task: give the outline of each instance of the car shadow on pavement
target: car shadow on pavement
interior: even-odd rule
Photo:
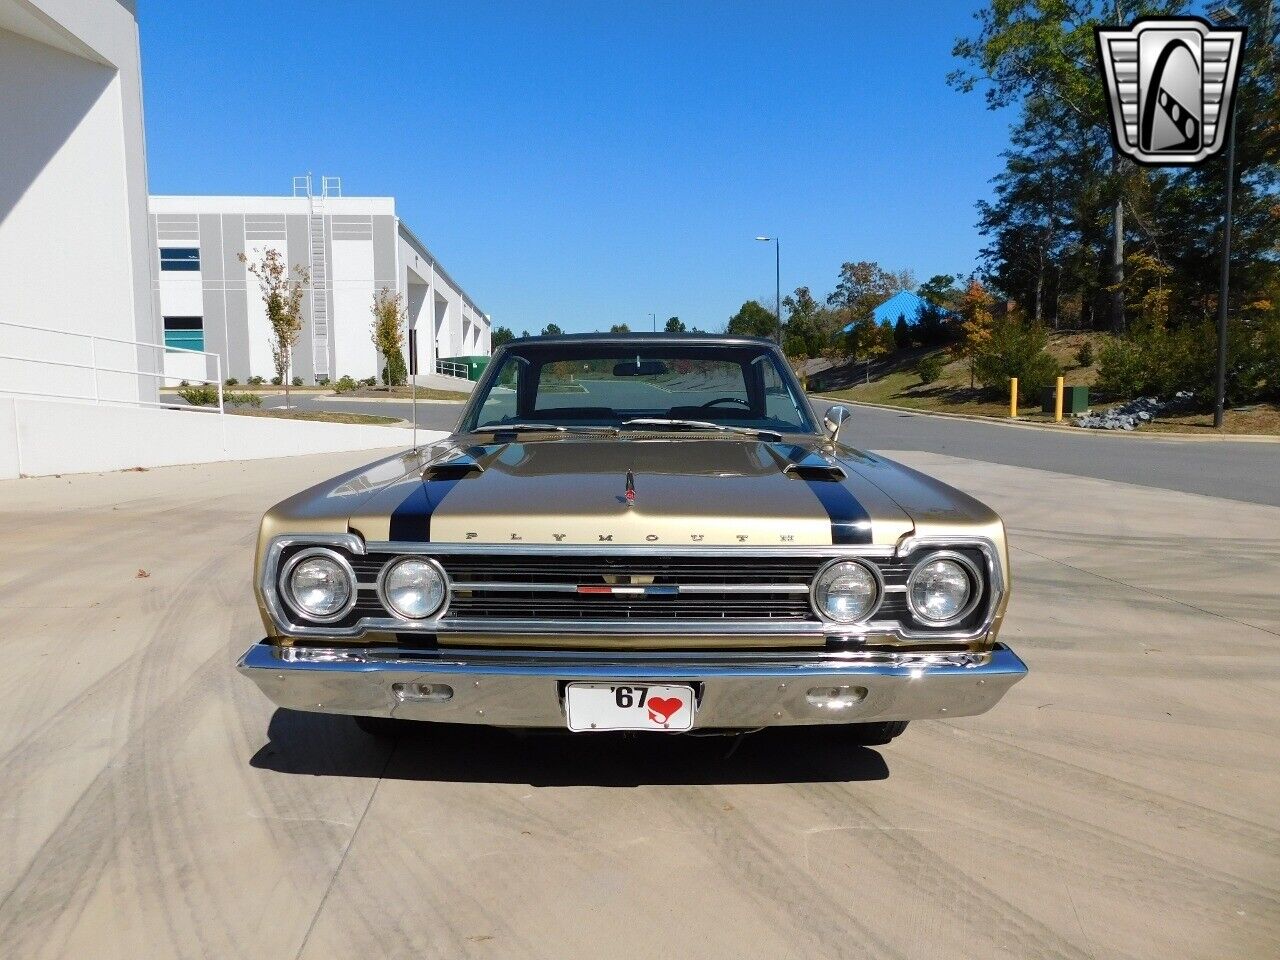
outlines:
[[[839,727],[773,728],[740,737],[602,733],[584,734],[519,732],[478,726],[423,723],[396,741],[378,740],[361,732],[350,717],[277,709],[269,723],[268,742],[249,760],[252,767],[290,774],[382,778],[416,781],[529,784],[533,786],[605,786],[820,783],[884,780],[890,773],[879,751],[851,744]]]

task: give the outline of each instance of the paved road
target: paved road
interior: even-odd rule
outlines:
[[[980,461],[1035,468],[1082,476],[1280,506],[1280,443],[1160,440],[1077,431],[1031,429],[854,406],[854,415],[842,432],[842,440],[869,450],[914,450],[935,452]],[[831,403],[814,397],[813,403],[820,415]]]
[[[6,960],[195,958],[556,958],[780,958],[1243,960],[1280,956],[1280,594],[1280,509],[1169,493],[1157,498],[1123,485],[903,450],[895,455],[991,502],[1010,525],[1016,588],[1003,632],[1033,672],[989,715],[917,723],[886,749],[852,749],[834,733],[777,732],[750,737],[729,757],[725,741],[705,738],[519,737],[495,731],[441,731],[386,745],[364,738],[348,719],[276,710],[231,664],[262,629],[249,587],[255,523],[271,502],[368,458],[362,453],[0,482],[0,644],[0,954]]]
[[[1049,470],[1080,476],[1280,506],[1280,443],[1160,440],[1089,433],[1027,429],[856,406],[842,437],[852,444],[873,451],[910,450],[944,453],[973,460]],[[409,404],[347,401],[308,397],[300,402],[305,406],[397,417],[408,420],[413,415]],[[422,402],[418,405],[418,424],[426,429],[452,430],[462,409],[458,404]],[[831,403],[816,397],[812,403],[820,415]],[[270,406],[284,402],[282,398],[270,398]]]

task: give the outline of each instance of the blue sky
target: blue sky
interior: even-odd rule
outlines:
[[[536,332],[550,320],[569,330],[606,329],[617,321],[645,329],[650,311],[718,331],[745,298],[773,297],[773,250],[751,238],[762,232],[781,236],[783,293],[803,283],[825,296],[845,260],[871,259],[927,276],[972,269],[979,247],[973,203],[989,194],[1010,118],[987,112],[980,94],[961,95],[945,85],[954,37],[971,31],[978,0],[908,4],[772,2],[592,3],[146,3],[140,11],[150,186],[153,193],[285,194],[295,173],[340,175],[347,195],[395,195],[400,214],[499,325]]]

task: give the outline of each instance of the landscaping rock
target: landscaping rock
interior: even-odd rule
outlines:
[[[1171,408],[1183,406],[1190,402],[1194,395],[1189,391],[1178,391],[1171,401],[1162,401],[1154,397],[1138,398],[1126,403],[1109,408],[1099,413],[1090,412],[1077,416],[1074,421],[1076,426],[1091,429],[1123,430],[1131,431],[1141,424],[1154,421],[1158,415]]]

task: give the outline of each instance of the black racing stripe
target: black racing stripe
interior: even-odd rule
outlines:
[[[822,504],[830,518],[832,543],[839,545],[872,543],[872,528],[869,515],[863,506],[841,481],[833,480],[805,480],[808,486]]]
[[[422,481],[393,511],[389,524],[389,539],[399,542],[430,542],[430,517],[459,480],[446,480]]]
[[[831,522],[832,545],[872,544],[872,527],[869,514],[860,502],[840,480],[806,479],[806,483],[827,512]],[[810,451],[798,445],[792,445],[785,453],[794,461],[799,461],[810,455]]]

